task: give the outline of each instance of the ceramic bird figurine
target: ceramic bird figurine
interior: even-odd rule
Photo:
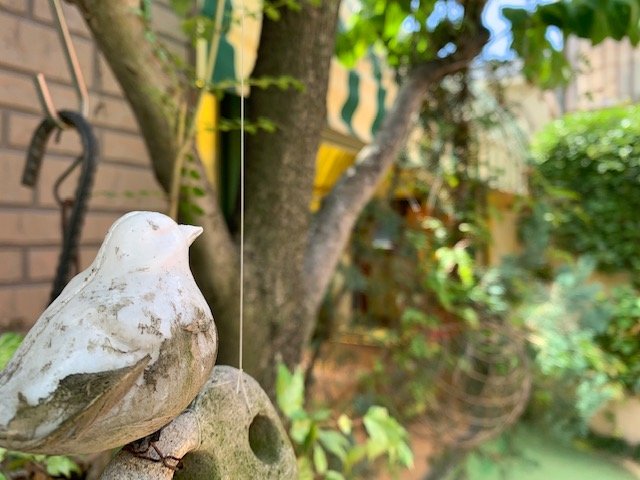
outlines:
[[[4,371],[0,372],[0,446],[14,450],[52,454],[92,453],[123,445],[152,433],[168,423],[185,409],[208,379],[217,354],[217,334],[211,311],[195,282],[188,264],[188,247],[203,232],[201,227],[179,225],[163,214],[152,212],[131,212],[118,219],[110,229],[94,261],[89,268],[73,278],[59,296],[43,313],[25,339]]]

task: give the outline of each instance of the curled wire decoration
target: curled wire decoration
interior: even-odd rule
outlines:
[[[71,268],[73,263],[78,267],[77,256],[79,240],[90,196],[98,160],[98,145],[91,125],[82,114],[65,110],[58,112],[59,117],[68,128],[73,128],[78,132],[82,145],[82,153],[62,174],[54,184],[54,196],[61,209],[62,223],[62,246],[57,269],[50,297],[50,303],[58,296],[66,285],[72,273]],[[47,144],[50,137],[54,132],[59,131],[56,121],[49,117],[40,123],[33,135],[28,149],[26,162],[22,178],[22,184],[27,186],[34,187],[38,179]],[[59,192],[60,186],[69,175],[79,166],[80,173],[73,201],[63,200]]]
[[[433,374],[433,393],[425,412],[419,419],[415,429],[418,434],[429,437],[441,448],[472,448],[485,441],[497,436],[518,420],[527,404],[531,388],[531,376],[525,338],[511,325],[495,321],[485,321],[477,328],[458,331],[454,329],[442,337],[442,347],[437,367]]]

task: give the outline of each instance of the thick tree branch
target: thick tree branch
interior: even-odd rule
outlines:
[[[386,115],[382,125],[372,143],[361,150],[356,159],[354,166],[349,169],[324,200],[322,207],[313,220],[305,260],[305,271],[307,299],[311,306],[318,308],[359,214],[373,194],[376,187],[397,157],[416,121],[424,100],[430,88],[446,76],[466,67],[479,53],[486,41],[486,33],[482,28],[480,34],[466,38],[461,42],[457,52],[449,57],[428,62],[418,66],[409,72],[399,91],[392,107]]]
[[[185,94],[173,66],[165,64],[158,56],[159,46],[148,39],[146,24],[138,13],[140,6],[140,0],[72,0],[82,12],[95,39],[113,71],[134,112],[147,147],[157,179],[166,192],[170,190],[173,168],[180,151],[181,141],[177,126],[180,100]],[[214,311],[231,312],[224,318],[216,318],[222,334],[228,324],[232,330],[237,322],[233,307],[226,304],[237,298],[237,252],[220,209],[217,194],[207,180],[200,162],[196,161],[188,166],[199,171],[199,178],[189,177],[191,191],[206,192],[205,196],[189,196],[189,204],[201,214],[181,215],[181,220],[198,224],[204,227],[204,234],[192,247],[192,266],[197,281]]]
[[[272,374],[275,356],[279,353],[288,364],[296,364],[314,326],[315,312],[307,313],[303,285],[303,264],[311,215],[309,208],[313,185],[316,155],[322,130],[326,122],[326,100],[330,60],[333,52],[339,0],[310,1],[302,0],[299,11],[284,7],[278,22],[265,18],[254,74],[256,78],[290,76],[305,84],[305,90],[253,89],[247,107],[252,119],[266,117],[277,125],[277,134],[262,132],[246,137],[247,167],[246,179],[245,252],[246,267],[245,274],[245,314],[247,327],[261,325],[261,334],[251,336],[253,341],[263,346],[245,368],[267,387],[273,384]]]
[[[167,192],[170,185],[171,171],[178,149],[176,130],[176,123],[178,116],[178,99],[182,90],[177,78],[172,76],[169,67],[156,56],[158,46],[149,41],[144,20],[138,13],[141,1],[137,0],[111,0],[107,2],[96,0],[71,0],[81,11],[94,37],[122,88],[136,117],[152,160],[156,176],[163,187]]]

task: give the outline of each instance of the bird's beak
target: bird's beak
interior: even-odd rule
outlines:
[[[182,234],[185,238],[188,244],[191,245],[196,238],[203,232],[203,228],[199,226],[183,225],[178,225]]]

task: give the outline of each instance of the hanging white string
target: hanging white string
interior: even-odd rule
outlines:
[[[240,55],[240,69],[241,73],[240,84],[240,291],[239,320],[240,324],[239,343],[239,367],[242,372],[243,366],[243,335],[244,313],[244,216],[245,204],[244,206],[245,194],[244,190],[245,184],[245,147],[244,143],[245,137],[245,113],[244,90],[244,46],[241,42]],[[241,1],[241,38],[244,39],[244,5]]]
[[[244,0],[240,0],[240,8],[241,12],[240,23],[240,102],[240,265],[239,308],[239,374],[238,378],[237,391],[242,391],[248,409],[251,410],[244,385],[242,381],[243,373],[243,344],[244,322],[244,231],[245,223],[244,219],[245,209],[245,112],[244,45],[244,27],[245,17]]]

